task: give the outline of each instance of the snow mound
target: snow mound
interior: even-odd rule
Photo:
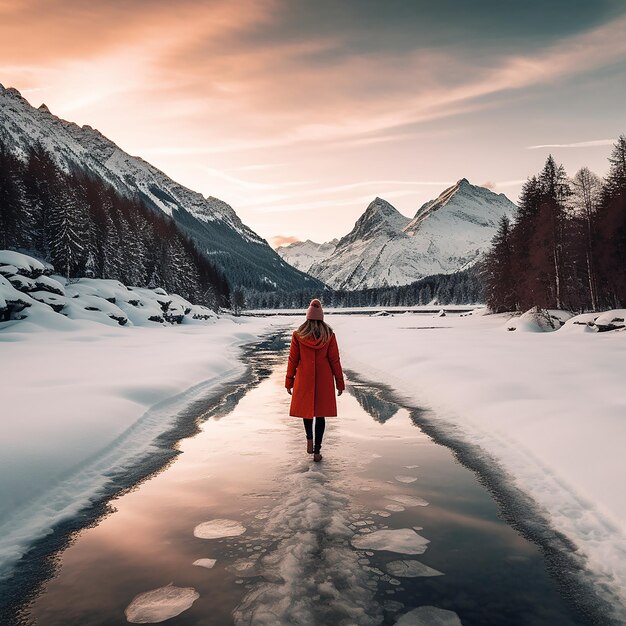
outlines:
[[[583,313],[575,316],[566,321],[562,328],[562,331],[567,332],[577,331],[580,332],[597,332],[597,328],[595,325],[595,321],[599,314],[597,313]]]
[[[373,550],[382,550],[404,554],[422,554],[426,551],[427,545],[430,541],[411,529],[398,529],[396,530],[380,530],[370,533],[354,537],[351,542],[354,547],[358,549]]]
[[[45,264],[27,255],[13,251],[7,250],[0,250],[0,265],[6,265],[15,267],[18,273],[22,275],[34,278],[50,271],[51,267],[49,264]]]
[[[542,309],[534,307],[520,316],[513,316],[505,325],[505,329],[509,331],[532,332],[550,332],[560,329],[573,315],[567,311]]]
[[[416,560],[396,560],[386,564],[385,568],[390,575],[398,577],[411,578],[440,576],[444,575],[443,573],[427,566]]]
[[[431,606],[421,606],[403,615],[396,621],[395,626],[462,626],[462,623],[456,613],[452,611],[446,610]]]
[[[211,539],[238,536],[244,533],[246,529],[241,523],[235,520],[223,519],[215,519],[210,521],[204,522],[196,526],[194,530],[194,536],[203,539]]]
[[[595,324],[599,331],[607,331],[625,327],[626,313],[626,309],[614,309],[600,314],[595,320]]]
[[[212,569],[216,563],[216,559],[202,558],[193,562],[193,565],[196,566],[202,567],[208,569]]]
[[[68,279],[53,274],[54,269],[51,265],[17,252],[0,249],[0,321],[15,321],[29,318],[31,322],[46,328],[59,327],[58,323],[45,312],[60,314],[72,320],[86,320],[108,325],[147,326],[188,323],[197,324],[217,321],[217,313],[206,307],[193,304],[177,294],[169,294],[161,288],[152,289],[127,286],[116,280],[87,278]],[[33,308],[34,301],[39,304]]]
[[[193,587],[177,587],[171,584],[137,595],[126,609],[125,613],[128,623],[160,623],[178,615],[189,609],[200,596]]]

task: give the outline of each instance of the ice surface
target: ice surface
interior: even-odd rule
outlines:
[[[376,584],[359,563],[359,554],[349,546],[348,541],[352,534],[349,525],[359,514],[351,515],[348,496],[334,489],[323,467],[313,466],[307,471],[297,471],[282,477],[283,492],[264,524],[261,535],[276,538],[275,546],[258,560],[258,565],[262,580],[253,585],[233,613],[235,626],[275,626],[279,624],[296,624],[300,626],[318,626],[322,624],[358,624],[362,626],[379,626],[383,612],[374,599]]]
[[[160,623],[178,615],[189,609],[200,596],[195,589],[190,587],[185,588],[169,585],[137,595],[125,610],[127,621],[131,623]]]
[[[212,569],[216,563],[216,559],[205,558],[201,558],[193,562],[193,565],[196,566],[203,567],[208,569]]]
[[[396,475],[395,478],[397,481],[408,484],[411,483],[415,482],[418,478],[413,476],[407,475]]]
[[[203,539],[212,539],[238,536],[244,533],[246,529],[239,521],[227,519],[214,519],[197,525],[194,530],[194,536]]]
[[[419,497],[403,494],[394,494],[390,495],[386,495],[385,497],[390,500],[392,500],[408,507],[419,506],[428,506],[429,503],[425,500]]]
[[[353,537],[352,544],[356,549],[384,550],[404,554],[423,554],[426,550],[429,540],[423,537],[411,529],[398,529],[396,530],[379,530],[371,533]]]
[[[394,576],[407,578],[441,576],[443,573],[427,566],[416,560],[398,560],[390,562],[385,565],[385,568],[390,575]]]
[[[91,312],[106,318],[111,326],[84,320],[70,320],[3,283],[0,275],[0,292],[31,300],[28,319],[17,322],[0,322],[0,415],[10,408],[11,420],[0,420],[0,578],[7,574],[32,543],[64,519],[70,518],[111,485],[111,475],[135,466],[155,453],[154,440],[176,422],[182,412],[199,400],[211,397],[219,388],[241,376],[246,369],[239,361],[239,345],[252,341],[272,327],[273,321],[259,318],[219,319],[198,325],[142,328],[121,326],[101,312]]]
[[[594,333],[574,328],[569,333],[567,322],[555,332],[503,332],[510,314],[463,317],[432,318],[432,325],[442,325],[436,334],[408,329],[405,318],[372,318],[368,316],[335,316],[331,321],[338,338],[344,366],[359,373],[360,378],[386,384],[413,406],[430,408],[425,416],[437,429],[484,451],[486,457],[492,457],[549,516],[550,524],[574,543],[598,581],[597,591],[614,607],[626,607],[626,569],[624,527],[626,516],[626,493],[617,477],[626,475],[626,455],[622,452],[626,434],[624,394],[624,364],[626,360],[626,331]],[[615,621],[626,620],[624,609]],[[459,360],[458,354],[467,354],[473,357]]]
[[[462,623],[456,613],[452,611],[446,610],[431,606],[421,606],[403,615],[396,621],[395,626],[462,626]]]

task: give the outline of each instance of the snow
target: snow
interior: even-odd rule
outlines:
[[[350,499],[344,492],[338,489],[324,467],[307,461],[302,467],[298,464],[284,474],[277,488],[281,489],[281,496],[269,513],[259,534],[276,542],[271,552],[258,558],[262,578],[248,589],[241,603],[232,614],[235,626],[254,624],[258,626],[274,626],[278,624],[297,624],[301,626],[316,626],[320,624],[358,624],[362,626],[375,626],[381,623],[380,608],[376,602],[368,573],[359,562],[359,554],[347,544],[353,532],[350,528]]]
[[[505,196],[494,193],[483,187],[472,185],[465,179],[461,179],[453,186],[443,191],[438,198],[423,205],[412,219],[404,216],[386,201],[376,198],[357,221],[352,231],[340,239],[331,254],[321,253],[313,245],[295,244],[290,256],[288,246],[286,260],[305,265],[311,261],[308,273],[336,289],[357,289],[409,284],[425,276],[441,273],[448,274],[471,267],[489,249],[500,218],[504,216],[512,217],[517,207]],[[303,258],[298,258],[301,251]]]
[[[203,539],[212,539],[238,536],[244,533],[246,529],[239,521],[226,519],[215,519],[210,521],[204,522],[196,526],[194,530],[194,536]]]
[[[626,438],[626,395],[623,390],[626,359],[626,334],[620,330],[608,332],[571,332],[567,322],[555,332],[503,332],[511,318],[511,315],[419,316],[423,327],[433,327],[438,330],[421,329],[406,316],[383,317],[327,315],[327,320],[336,331],[344,368],[358,372],[361,377],[391,386],[405,403],[426,410],[425,417],[433,427],[481,450],[484,459],[533,499],[553,527],[572,541],[598,582],[597,589],[609,588],[623,606],[626,602],[626,493],[623,488],[626,465],[623,449]]]
[[[606,312],[598,316],[595,320],[595,324],[598,328],[605,327],[624,328],[626,317],[626,309],[618,309]]]
[[[416,560],[396,560],[386,564],[385,568],[389,574],[393,576],[409,578],[441,576],[445,574],[427,566]]]
[[[195,589],[190,587],[185,588],[169,585],[137,595],[126,609],[125,613],[128,623],[160,623],[178,615],[189,609],[200,596]]]
[[[270,319],[247,319],[213,318],[209,323],[192,320],[179,326],[123,327],[102,312],[90,312],[98,321],[68,319],[14,289],[0,276],[0,297],[31,299],[28,319],[0,323],[0,411],[5,419],[0,421],[0,578],[4,575],[35,539],[49,533],[54,524],[77,513],[110,483],[112,470],[122,472],[156,451],[153,440],[173,425],[182,411],[199,399],[213,395],[219,388],[243,375],[245,367],[239,360],[239,347],[271,329]],[[78,302],[85,296],[67,301]],[[116,306],[100,298],[105,305]]]
[[[421,606],[403,615],[396,621],[395,626],[463,626],[457,614],[452,611],[446,610],[431,606]]]
[[[429,540],[423,537],[411,529],[395,529],[393,530],[379,530],[352,538],[351,542],[354,547],[358,549],[373,550],[382,550],[410,555],[417,554],[423,554],[426,550]]]
[[[0,250],[0,265],[5,265],[14,266],[18,272],[24,275],[32,277],[43,274],[50,266],[27,255],[18,252],[7,250]]]

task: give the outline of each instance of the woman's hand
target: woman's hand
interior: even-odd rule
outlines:
[[[337,392],[337,396],[341,396],[343,392],[343,390],[339,389]]]
[[[287,391],[289,395],[292,395],[292,389],[288,388]]]

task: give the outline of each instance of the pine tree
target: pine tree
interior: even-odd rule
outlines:
[[[598,243],[599,255],[598,262],[599,268],[600,298],[604,306],[617,307],[626,305],[626,135],[621,135],[615,145],[609,159],[610,167],[602,193],[601,208],[598,213]]]
[[[55,202],[54,209],[51,213],[48,226],[48,249],[50,250],[51,260],[57,271],[61,273],[68,279],[74,275],[83,255],[84,247],[82,243],[83,237],[81,230],[81,212],[74,191],[69,187],[62,188],[59,184],[60,198]]]
[[[511,225],[507,216],[502,216],[499,222],[497,231],[492,240],[492,246],[485,259],[483,269],[485,281],[486,301],[491,310],[497,313],[516,310],[518,301],[513,270],[513,258]]]

